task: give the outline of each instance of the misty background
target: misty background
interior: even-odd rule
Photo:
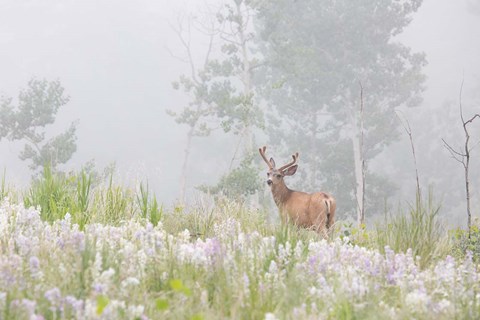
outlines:
[[[180,196],[182,164],[187,137],[187,126],[176,123],[166,110],[178,110],[189,102],[189,97],[171,85],[183,74],[189,74],[189,65],[181,60],[185,53],[175,28],[179,17],[191,17],[204,12],[205,3],[201,1],[73,1],[34,1],[0,0],[0,95],[15,98],[33,77],[38,79],[59,80],[70,100],[59,112],[56,122],[48,130],[53,133],[65,130],[72,121],[77,121],[77,150],[70,161],[60,167],[64,170],[78,170],[92,159],[100,170],[114,162],[120,183],[135,185],[139,181],[147,181],[160,202],[168,206],[178,201]],[[431,187],[436,199],[442,203],[442,216],[458,225],[466,220],[464,194],[463,169],[443,146],[441,138],[446,139],[452,146],[459,147],[463,144],[463,133],[459,116],[459,92],[463,80],[462,102],[466,116],[480,112],[480,0],[425,0],[413,17],[412,21],[396,39],[415,52],[424,52],[427,63],[423,70],[426,77],[421,103],[414,107],[401,109],[403,115],[410,123],[416,150],[419,174],[423,191]],[[193,138],[188,169],[187,202],[194,201],[200,194],[196,186],[214,183],[231,169],[235,158],[235,147],[238,137],[216,129],[210,136]],[[369,169],[389,179],[396,187],[388,201],[392,207],[403,201],[412,201],[415,196],[415,171],[408,136],[401,127],[400,139],[390,144],[369,163]],[[0,143],[0,168],[5,168],[8,181],[20,187],[28,186],[32,174],[27,163],[18,159],[23,143],[4,139]],[[480,208],[480,147],[473,149],[471,168],[472,211],[478,215]],[[202,60],[208,45],[208,36],[194,29],[190,36],[194,60]],[[279,146],[268,148],[268,155],[275,157],[277,163],[287,162],[297,146],[292,144],[283,150]],[[301,151],[298,178],[286,181],[289,186],[301,185],[300,179],[310,173],[302,165],[303,154]],[[473,145],[480,140],[480,120],[470,126]],[[271,142],[266,133],[258,133],[255,148]],[[260,178],[264,178],[265,164],[258,162]],[[223,1],[209,1],[210,6],[220,6]],[[328,185],[316,186],[324,191],[331,191]],[[339,218],[344,217],[339,203]]]

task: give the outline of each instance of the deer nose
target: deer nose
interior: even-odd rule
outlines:
[[[269,186],[272,185],[273,182],[270,178],[269,180],[268,178],[267,183]]]

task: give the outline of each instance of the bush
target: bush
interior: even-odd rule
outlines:
[[[472,255],[473,260],[478,263],[480,260],[480,223],[478,220],[473,223],[471,227],[470,237],[469,239],[468,230],[464,230],[460,228],[453,230],[453,243],[454,241],[453,250],[453,256],[463,259],[468,254]]]

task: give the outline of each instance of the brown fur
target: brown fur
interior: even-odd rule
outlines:
[[[275,168],[275,163],[272,158],[268,162],[264,154],[266,147],[259,150],[262,156],[269,166],[268,176],[274,201],[279,209],[282,221],[285,223],[289,222],[301,227],[310,228],[326,236],[335,220],[336,201],[332,196],[324,192],[308,193],[292,190],[287,187],[283,178],[287,175],[293,175],[296,171],[296,165],[293,165],[296,161],[298,154],[293,156],[294,161],[288,165],[278,169]]]
[[[289,222],[301,227],[307,228],[311,228],[319,233],[324,233],[328,232],[330,227],[334,224],[335,218],[336,203],[334,198],[323,192],[319,192],[311,194],[297,191],[290,190],[285,184],[282,179],[282,183],[274,184],[271,189],[274,200],[279,209],[282,220],[285,223]]]

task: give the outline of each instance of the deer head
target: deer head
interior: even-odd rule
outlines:
[[[289,163],[277,169],[274,159],[271,157],[269,161],[265,155],[266,147],[265,145],[264,147],[259,149],[260,154],[266,163],[269,169],[267,173],[267,184],[271,187],[278,185],[284,184],[283,178],[286,176],[291,176],[295,174],[298,167],[299,166],[295,164],[298,159],[298,152],[292,156],[293,160]]]

